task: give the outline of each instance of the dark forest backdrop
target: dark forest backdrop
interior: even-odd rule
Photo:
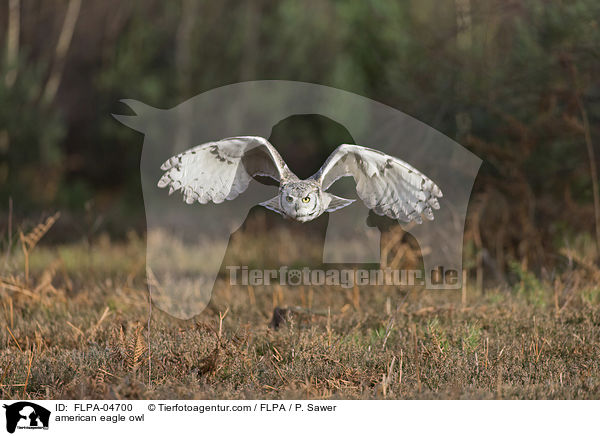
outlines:
[[[466,236],[466,252],[480,268],[489,268],[498,279],[515,267],[542,273],[566,262],[565,251],[575,247],[597,261],[597,177],[600,106],[600,3],[596,0],[504,0],[322,1],[262,0],[250,2],[222,1],[53,1],[4,0],[0,4],[0,226],[5,248],[10,204],[15,223],[37,222],[40,216],[59,210],[64,214],[53,237],[61,240],[93,237],[105,231],[118,238],[131,229],[145,229],[139,173],[142,136],[116,122],[109,114],[128,112],[118,99],[131,98],[165,109],[215,87],[246,80],[273,79],[308,81],[340,88],[377,100],[409,114],[453,138],[484,160],[472,197]]]

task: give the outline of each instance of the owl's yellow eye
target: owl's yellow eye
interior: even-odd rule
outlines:
[[[310,197],[308,196],[303,198],[302,197],[302,202],[304,203],[308,203],[310,201]]]
[[[290,196],[287,196],[286,199],[287,202],[291,203],[293,200],[294,199]]]

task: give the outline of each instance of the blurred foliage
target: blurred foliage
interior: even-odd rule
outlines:
[[[280,79],[316,82],[364,95],[402,110],[450,136],[485,160],[474,190],[467,235],[485,266],[503,272],[516,258],[523,269],[554,262],[552,253],[576,232],[594,233],[590,163],[584,140],[584,116],[588,116],[592,140],[598,137],[600,110],[600,3],[596,0],[417,0],[398,2],[369,0],[360,2],[275,0],[200,2],[185,0],[172,2],[103,0],[82,2],[60,75],[57,94],[49,101],[42,97],[55,66],[61,63],[56,46],[63,31],[66,11],[76,0],[45,2],[12,0],[0,7],[2,63],[0,75],[0,208],[6,209],[11,196],[17,213],[26,214],[43,209],[69,210],[75,215],[94,214],[106,217],[103,228],[117,233],[144,222],[138,168],[142,140],[138,134],[116,123],[109,114],[126,110],[117,101],[128,97],[159,107],[171,107],[203,91],[244,80]],[[17,15],[19,26],[17,51],[11,55],[8,37]]]

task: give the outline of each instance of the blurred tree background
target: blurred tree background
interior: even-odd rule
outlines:
[[[600,3],[596,0],[484,0],[330,1],[260,0],[249,2],[183,0],[179,1],[65,0],[59,1],[3,0],[0,7],[0,225],[4,245],[10,207],[15,222],[61,209],[64,238],[83,238],[105,230],[118,238],[132,228],[143,232],[145,224],[138,167],[142,143],[141,135],[119,124],[109,114],[127,112],[118,99],[131,98],[165,109],[212,88],[245,80],[280,79],[312,82],[344,89],[374,99],[407,113],[458,141],[484,160],[473,192],[465,241],[468,254],[502,278],[513,263],[539,271],[556,264],[561,249],[583,238],[593,248],[597,234],[597,167],[600,106]]]

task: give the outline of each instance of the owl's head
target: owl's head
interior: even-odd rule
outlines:
[[[305,222],[310,221],[320,216],[325,212],[332,212],[342,208],[351,204],[354,200],[338,197],[327,192],[323,192],[320,185],[311,179],[283,184],[279,191],[279,195],[259,204],[277,213],[300,222]]]
[[[295,220],[302,222],[310,221],[322,214],[323,210],[321,206],[321,195],[320,188],[317,184],[304,181],[299,182],[294,182],[283,185],[280,191],[280,205],[285,215]]]

